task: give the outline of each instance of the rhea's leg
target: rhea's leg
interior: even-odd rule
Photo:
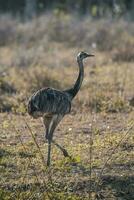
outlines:
[[[48,140],[49,136],[48,130],[46,128],[45,139]]]
[[[49,138],[48,143],[48,150],[47,161],[47,165],[49,168],[50,164],[51,152],[51,140]]]
[[[50,166],[51,154],[51,145],[53,134],[53,129],[54,123],[53,119],[52,119],[49,125],[48,129],[46,129],[46,138],[48,141],[48,149],[47,162],[47,166]]]
[[[43,122],[45,126],[46,130],[45,135],[45,139],[48,140],[50,128],[51,125],[52,127],[51,121],[52,123],[52,118],[53,116],[49,114],[45,115],[43,117]]]
[[[62,152],[64,156],[65,157],[67,157],[71,158],[71,157],[68,153],[66,149],[65,149],[53,140],[52,139],[52,143],[59,148]]]
[[[53,137],[53,133],[56,127],[62,119],[62,118],[65,116],[60,114],[58,115],[54,115],[53,114],[52,121],[53,122],[52,127],[50,122],[49,126],[50,124],[51,128],[50,127],[50,132],[48,136],[49,137],[50,136],[51,138],[51,134]],[[70,157],[71,158],[66,150],[67,149],[65,149],[53,140],[51,140],[52,143],[60,149],[65,157]]]
[[[67,151],[62,147],[58,144],[52,140],[53,134],[54,131],[56,127],[63,117],[63,115],[58,115],[56,114],[54,115],[49,118],[44,118],[44,123],[46,127],[46,139],[48,139],[48,153],[47,166],[50,166],[51,148],[51,142],[53,142],[62,152],[65,157],[70,157]]]
[[[48,151],[47,162],[47,166],[50,166],[51,154],[51,144],[54,131],[57,125],[57,115],[53,115],[51,119],[48,124],[48,127],[46,129],[46,139],[48,139]]]

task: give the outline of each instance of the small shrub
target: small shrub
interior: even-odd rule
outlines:
[[[112,113],[121,112],[125,112],[130,110],[130,108],[128,104],[127,105],[127,101],[126,103],[125,100],[118,97],[119,98],[116,98],[110,101],[109,102],[106,107],[106,111],[109,112],[114,112]]]
[[[0,78],[0,92],[1,96],[3,94],[11,94],[16,93],[16,90],[14,86],[13,85],[2,78]]]
[[[5,101],[5,98],[0,97],[0,112],[10,112],[12,109],[12,104],[11,104],[7,101]]]
[[[129,44],[123,45],[123,47],[118,48],[114,51],[113,56],[113,61],[120,62],[118,61],[127,62],[133,62],[134,60],[134,53],[133,48],[134,50],[134,45],[127,43]]]
[[[134,97],[133,97],[129,99],[129,105],[133,107],[134,107]]]
[[[17,24],[15,20],[10,17],[12,16],[4,15],[2,16],[0,16],[0,46],[4,46],[9,44],[13,42],[15,40],[16,36],[16,24]]]

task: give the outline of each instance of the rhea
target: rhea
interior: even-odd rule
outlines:
[[[69,89],[62,91],[56,89],[50,88],[43,88],[39,90],[31,96],[28,102],[28,112],[34,119],[38,118],[42,116],[46,131],[46,135],[45,136],[48,142],[47,166],[50,166],[51,156],[51,145],[52,143],[56,145],[62,152],[65,157],[70,157],[67,151],[57,143],[53,140],[53,134],[57,126],[62,119],[66,114],[70,113],[71,109],[71,103],[73,99],[76,95],[80,89],[84,76],[84,71],[83,60],[86,58],[94,55],[83,52],[79,52],[77,56],[77,61],[79,68],[79,74],[77,79],[74,85]]]

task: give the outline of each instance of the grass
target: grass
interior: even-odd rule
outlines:
[[[21,195],[18,197],[13,197],[20,199],[32,198],[39,199],[46,198],[50,195],[54,199],[89,199],[89,194],[92,199],[103,197],[116,199],[116,195],[125,199],[132,199],[133,197],[132,187],[133,183],[133,163],[132,159],[133,155],[133,124],[131,116],[127,125],[126,122],[122,123],[122,116],[117,114],[106,115],[106,116],[95,115],[96,120],[93,120],[91,115],[76,114],[72,122],[72,116],[66,117],[59,127],[55,135],[55,139],[60,143],[66,147],[74,159],[72,160],[64,159],[61,153],[54,147],[52,153],[52,165],[50,169],[46,168],[47,143],[44,143],[43,127],[40,121],[31,120],[28,116],[18,118],[16,115],[11,115],[12,123],[9,121],[5,121],[8,117],[7,115],[3,116],[3,122],[2,141],[3,145],[1,149],[1,170],[3,174],[1,182],[2,186],[3,196],[5,194],[12,199],[12,195]],[[33,130],[31,135],[31,129],[25,124],[25,120],[29,121]],[[127,188],[123,188],[122,184],[127,180]],[[76,121],[83,117],[79,123],[79,130]],[[106,117],[108,117],[108,123],[112,125],[106,125]],[[112,123],[116,116],[116,122]],[[14,124],[18,125],[14,130]],[[116,131],[112,130],[117,126]],[[91,131],[92,133],[92,142],[91,139]],[[90,123],[93,123],[91,128]],[[70,130],[70,123],[72,128]],[[125,123],[126,127],[123,126]]]
[[[131,102],[134,96],[133,91],[134,87],[133,52],[132,50],[134,42],[132,24],[124,21],[113,22],[108,26],[109,20],[92,21],[90,18],[80,19],[70,15],[56,16],[49,14],[25,23],[16,20],[7,16],[3,16],[0,20],[0,38],[2,38],[0,45],[0,127],[1,134],[0,139],[1,144],[0,151],[0,170],[1,174],[0,187],[0,199],[4,200],[15,199],[21,200],[26,199],[65,200],[114,199],[112,200],[120,199],[127,200],[134,199],[133,189],[134,181],[133,142],[134,138],[133,134],[134,128],[134,110]],[[95,55],[95,59],[85,60],[85,76],[82,87],[72,104],[72,110],[70,114],[65,117],[58,127],[54,135],[55,140],[66,148],[73,158],[69,159],[64,158],[61,152],[54,145],[52,148],[52,164],[49,170],[46,166],[47,152],[47,143],[44,136],[45,131],[41,119],[33,120],[27,114],[27,100],[32,93],[40,88],[49,86],[61,89],[69,88],[74,82],[78,73],[77,64],[75,60],[76,53],[81,50],[92,51]],[[10,35],[2,34],[10,29]],[[106,41],[102,40],[106,37]]]

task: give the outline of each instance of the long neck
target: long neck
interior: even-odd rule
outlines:
[[[72,89],[71,87],[70,93],[73,99],[75,97],[79,90],[82,84],[82,83],[84,76],[84,72],[83,61],[79,59],[77,59],[78,64],[79,68],[79,74],[77,79],[73,87]]]

